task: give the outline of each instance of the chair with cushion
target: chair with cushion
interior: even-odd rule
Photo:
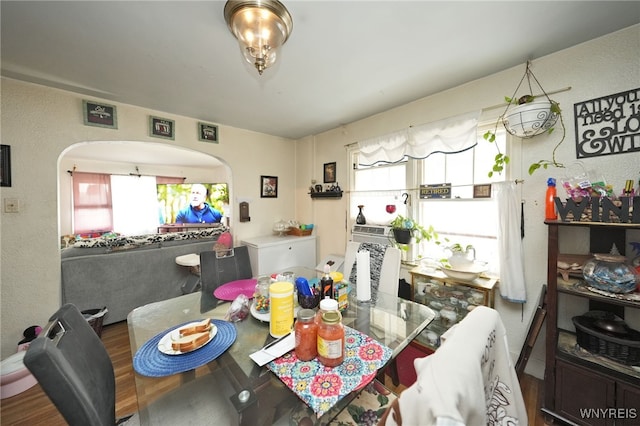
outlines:
[[[74,425],[112,425],[116,424],[115,411],[115,376],[110,358],[100,339],[75,305],[66,304],[50,318],[49,323],[30,345],[24,358],[24,363],[36,378],[45,392],[69,424]]]
[[[30,345],[24,358],[24,364],[37,379],[43,390],[70,425],[112,426],[118,424],[135,425],[140,423],[138,413],[116,422],[115,405],[115,378],[113,366],[103,343],[75,305],[66,303],[50,319],[47,325],[40,334]],[[149,420],[155,424],[182,424],[186,415],[190,418],[196,413],[199,417],[194,424],[204,424],[214,418],[238,419],[238,415],[227,395],[229,386],[220,369],[203,377],[192,381],[173,392],[157,400],[152,404],[161,408],[161,412]],[[178,398],[176,394],[185,392],[193,396],[188,407],[180,402],[185,398]]]
[[[233,281],[252,278],[252,272],[248,248],[247,246],[238,246],[231,250],[217,251],[216,250],[200,252],[201,286],[201,313],[216,308],[218,300],[213,294],[215,289],[224,284]]]
[[[401,260],[401,251],[397,248],[390,246],[373,243],[362,243],[350,241],[347,245],[344,262],[344,277],[349,281],[356,263],[356,254],[361,248],[370,250],[371,256],[371,268],[372,276],[376,273],[375,266],[379,264],[379,280],[376,282],[372,281],[372,286],[377,286],[377,291],[395,295],[398,294],[399,279]],[[376,259],[377,255],[379,258],[382,253],[381,259]],[[356,286],[356,281],[351,284]]]

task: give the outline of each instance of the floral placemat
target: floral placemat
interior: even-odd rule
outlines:
[[[282,382],[286,385],[313,410],[318,418],[324,414],[342,398],[360,386],[369,382],[380,368],[384,366],[391,357],[392,350],[364,334],[345,325],[345,357],[343,363],[336,367],[325,367],[316,359],[307,362],[298,360],[293,351],[267,364],[267,368],[279,377]]]

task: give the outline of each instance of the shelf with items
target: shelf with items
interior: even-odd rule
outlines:
[[[439,271],[425,271],[419,267],[410,270],[411,280],[411,296],[412,300],[430,307],[436,312],[436,319],[416,339],[417,343],[429,349],[436,349],[440,343],[440,336],[456,323],[462,320],[471,310],[480,305],[494,307],[494,290],[498,280],[494,278],[486,278],[480,277],[468,282],[450,278]]]
[[[344,192],[340,191],[325,191],[323,192],[316,192],[310,193],[311,198],[341,198]]]
[[[592,222],[574,222],[546,221],[548,228],[547,313],[546,322],[545,383],[543,413],[558,419],[567,419],[580,425],[592,424],[580,414],[586,408],[610,408],[640,411],[640,369],[626,364],[633,358],[619,356],[621,351],[611,351],[610,338],[601,333],[594,333],[577,322],[572,323],[573,317],[568,312],[583,309],[578,316],[599,314],[615,315],[622,319],[633,310],[640,308],[640,293],[614,294],[592,288],[583,280],[581,268],[566,267],[574,263],[580,266],[593,256],[586,254],[569,253],[572,247],[577,251],[592,253],[608,253],[614,245],[624,255],[630,232],[640,231],[640,224]],[[629,340],[629,345],[615,343],[617,349],[634,349],[636,344]],[[615,424],[631,424],[621,420]],[[609,418],[601,424],[610,424]],[[580,335],[582,346],[578,344]]]

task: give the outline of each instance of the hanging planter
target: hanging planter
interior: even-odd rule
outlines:
[[[403,229],[395,228],[397,229],[393,229],[394,238],[397,243],[402,244],[408,244],[411,242],[412,236],[412,231],[408,229]]]
[[[520,138],[527,139],[548,132],[557,122],[559,114],[553,111],[553,104],[550,100],[542,99],[544,100],[535,101],[516,106],[507,112],[504,116],[502,121],[505,128],[509,133]]]
[[[556,161],[555,154],[557,149],[564,140],[566,135],[566,131],[560,107],[558,102],[551,100],[540,84],[530,68],[529,60],[526,65],[525,73],[516,88],[512,97],[505,97],[507,105],[504,111],[498,118],[493,131],[488,131],[483,135],[484,139],[491,143],[495,142],[495,136],[499,123],[503,125],[508,133],[523,139],[527,139],[544,134],[550,134],[555,130],[554,126],[559,122],[562,129],[562,137],[553,149],[551,160],[540,160],[530,165],[528,171],[530,175],[540,168],[546,169],[550,166],[564,168],[563,164]],[[494,173],[501,173],[510,160],[508,156],[502,153],[497,145],[498,154],[494,158],[494,164],[487,176],[492,177]],[[526,77],[529,94],[515,98]],[[536,84],[542,93],[541,95],[533,95],[532,81]]]

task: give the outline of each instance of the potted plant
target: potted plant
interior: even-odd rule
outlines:
[[[557,161],[555,155],[557,149],[564,140],[566,135],[566,131],[559,102],[551,100],[538,81],[530,68],[530,64],[528,61],[526,70],[512,97],[504,97],[507,105],[503,113],[498,117],[494,130],[489,130],[483,135],[484,139],[491,143],[495,142],[495,137],[498,127],[501,123],[509,133],[520,138],[527,139],[543,134],[550,134],[554,132],[554,127],[559,119],[562,130],[562,137],[552,151],[551,160],[540,160],[530,165],[528,171],[530,175],[540,168],[546,169],[550,166],[564,168],[563,164]],[[498,152],[494,158],[494,164],[487,176],[492,177],[494,173],[501,173],[510,160],[508,156],[502,153],[496,144]],[[519,89],[526,76],[530,93],[516,98]],[[534,96],[531,84],[532,78],[542,91],[542,95]]]
[[[401,215],[397,215],[390,224],[392,232],[393,239],[398,246],[399,244],[401,249],[407,250],[406,245],[410,243],[413,239],[417,243],[423,240],[429,241],[434,240],[438,244],[438,236],[433,227],[426,228],[409,218]]]

